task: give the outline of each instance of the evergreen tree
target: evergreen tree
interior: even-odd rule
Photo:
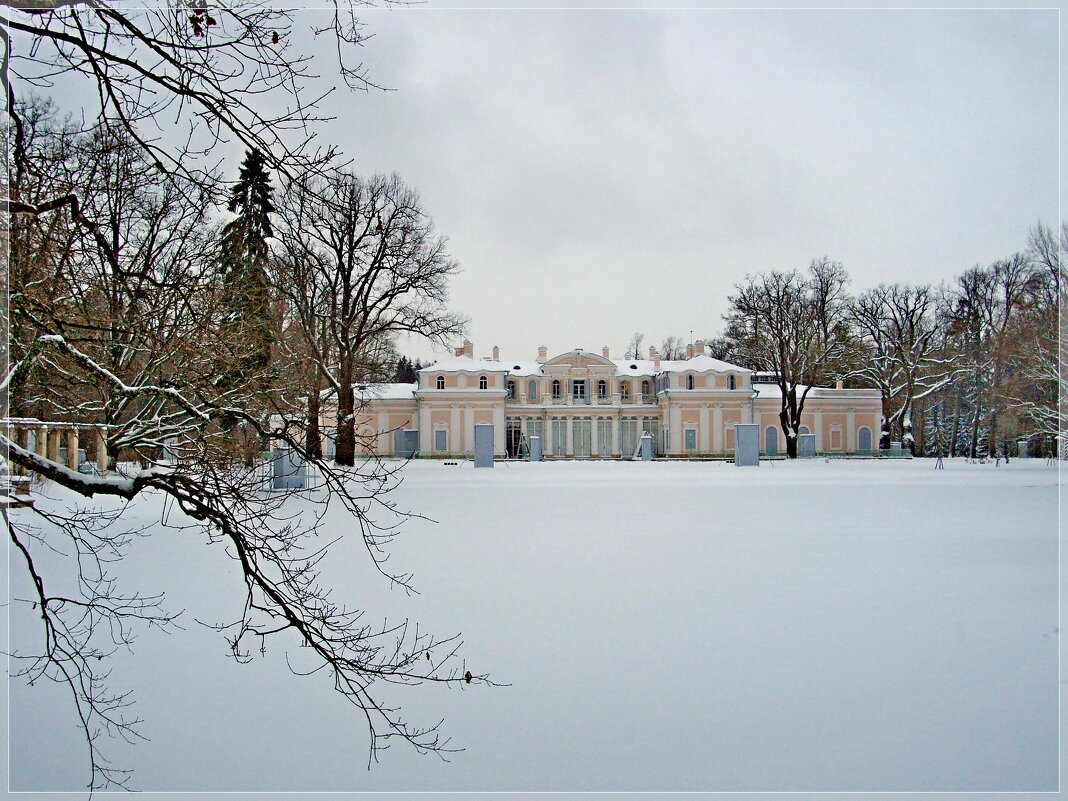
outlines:
[[[235,353],[235,366],[231,381],[246,380],[265,370],[270,362],[272,341],[270,280],[267,268],[269,253],[267,240],[274,236],[269,216],[274,210],[271,198],[273,192],[262,154],[257,150],[249,150],[241,166],[238,181],[231,189],[227,209],[238,216],[223,228],[220,249],[220,266],[223,292],[224,328],[231,337]]]

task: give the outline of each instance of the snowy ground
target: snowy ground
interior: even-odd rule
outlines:
[[[369,610],[372,618],[407,616],[439,634],[462,632],[468,664],[510,687],[401,690],[393,695],[415,722],[445,721],[445,729],[465,751],[446,763],[393,747],[370,773],[361,718],[336,700],[323,678],[291,676],[280,647],[244,667],[225,658],[225,642],[192,620],[227,620],[237,613],[239,594],[225,554],[186,534],[167,531],[135,545],[132,581],[147,589],[165,588],[173,608],[185,608],[186,630],[169,636],[148,631],[115,667],[114,683],[131,687],[150,742],[112,749],[117,760],[136,769],[136,787],[147,790],[256,791],[452,790],[937,791],[1054,791],[1058,783],[1058,486],[1056,469],[1034,459],[997,467],[950,461],[938,472],[931,461],[815,461],[738,468],[722,462],[501,464],[489,471],[425,461],[410,464],[396,498],[439,523],[412,522],[392,549],[394,568],[413,572],[420,595],[406,598],[369,573],[358,547],[342,541],[328,570],[342,597]],[[85,782],[84,761],[67,701],[53,688],[10,683],[10,789],[77,790]],[[148,499],[132,509],[131,516],[154,514],[158,500]],[[12,636],[17,642],[21,618],[12,612]],[[330,519],[333,532],[345,533],[345,520]],[[15,598],[23,580],[13,568]]]

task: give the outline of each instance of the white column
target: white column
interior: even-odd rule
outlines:
[[[448,451],[454,453],[458,453],[462,451],[462,434],[460,420],[460,410],[458,404],[454,403],[450,405],[450,424],[448,436]]]
[[[503,458],[505,454],[505,411],[504,402],[502,401],[495,405],[493,418],[494,432],[494,450],[496,455]]]
[[[758,433],[758,453],[763,452],[764,446],[764,435],[762,427],[761,412],[756,408],[755,403],[751,401],[750,404],[751,413],[750,422],[757,425]]]
[[[619,417],[618,413],[611,417],[611,438],[610,453],[614,456],[619,455],[619,436]]]
[[[72,427],[66,431],[67,467],[73,470],[78,470],[78,459],[79,437],[78,430]]]
[[[718,403],[714,403],[712,409],[712,451],[716,453],[722,452],[724,448],[723,437],[722,410],[722,406]]]
[[[702,404],[700,415],[700,423],[699,444],[700,452],[705,453],[709,453],[710,443],[709,429],[710,425],[710,419],[709,404]]]
[[[473,454],[474,431],[474,425],[473,404],[464,404],[464,437],[463,452]]]
[[[850,452],[855,452],[857,448],[856,437],[856,429],[855,408],[849,408],[847,414],[846,449]]]
[[[100,426],[97,430],[96,452],[97,456],[97,471],[102,475],[106,473],[108,468],[108,457],[106,447],[107,430],[105,426]]]
[[[669,408],[669,436],[670,440],[668,450],[669,454],[677,454],[682,452],[683,448],[682,419],[681,421],[681,407],[677,404],[672,404]]]
[[[600,418],[596,416],[591,418],[591,455],[595,457],[600,455],[599,442],[599,436],[598,431]]]
[[[547,414],[543,419],[543,454],[548,455],[556,455],[554,451],[553,434],[553,418]]]
[[[433,434],[431,420],[431,410],[429,404],[421,401],[417,401],[418,409],[418,424],[419,450],[424,455],[432,453],[433,447]]]

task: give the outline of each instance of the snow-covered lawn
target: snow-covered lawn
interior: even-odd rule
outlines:
[[[929,461],[815,461],[738,467],[724,463],[510,463],[487,470],[422,461],[410,464],[395,499],[439,522],[411,521],[392,549],[391,568],[414,572],[419,595],[406,597],[372,573],[352,537],[339,543],[326,570],[340,598],[367,609],[371,619],[408,617],[438,634],[462,632],[467,663],[509,687],[422,687],[388,692],[414,722],[438,721],[464,750],[446,763],[395,745],[369,773],[363,719],[331,694],[328,678],[291,676],[281,643],[243,667],[227,659],[224,640],[193,622],[231,620],[239,611],[240,589],[223,551],[186,532],[164,531],[136,544],[124,579],[148,590],[167,589],[170,607],[185,609],[185,630],[171,635],[148,632],[116,663],[113,684],[132,688],[149,742],[112,749],[117,761],[136,769],[135,786],[148,790],[1055,790],[1058,782],[1058,470],[1036,459],[998,466],[949,461],[941,472]],[[10,683],[11,789],[80,789],[85,767],[69,704],[56,688]],[[158,498],[134,504],[130,517],[158,515]],[[22,579],[12,557],[13,596],[23,598]],[[328,518],[330,532],[345,535],[346,520]]]

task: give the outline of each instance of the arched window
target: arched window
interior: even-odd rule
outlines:
[[[445,380],[444,376],[439,375],[436,379],[436,388],[440,390],[445,388]]]
[[[516,386],[515,381],[509,380],[506,385],[507,393],[507,399],[511,400],[515,399],[516,390]]]
[[[690,390],[694,389],[694,377],[692,374],[686,376],[686,389]]]
[[[732,390],[736,389],[736,382],[734,374],[728,376],[728,388]]]
[[[527,393],[528,397],[528,401],[533,402],[537,400],[537,384],[536,380],[532,379],[528,381]]]
[[[621,397],[625,399],[630,398],[630,385],[629,381],[622,381],[620,386],[621,390]]]
[[[559,380],[555,379],[552,382],[552,397],[555,399],[560,397],[561,385]]]
[[[641,386],[642,395],[646,397],[650,395],[650,382],[647,380],[643,380]]]
[[[602,379],[597,382],[597,394],[599,398],[604,398],[607,394],[607,385],[606,380]]]
[[[479,377],[479,389],[484,390],[488,388],[488,380],[487,376],[483,375]]]

